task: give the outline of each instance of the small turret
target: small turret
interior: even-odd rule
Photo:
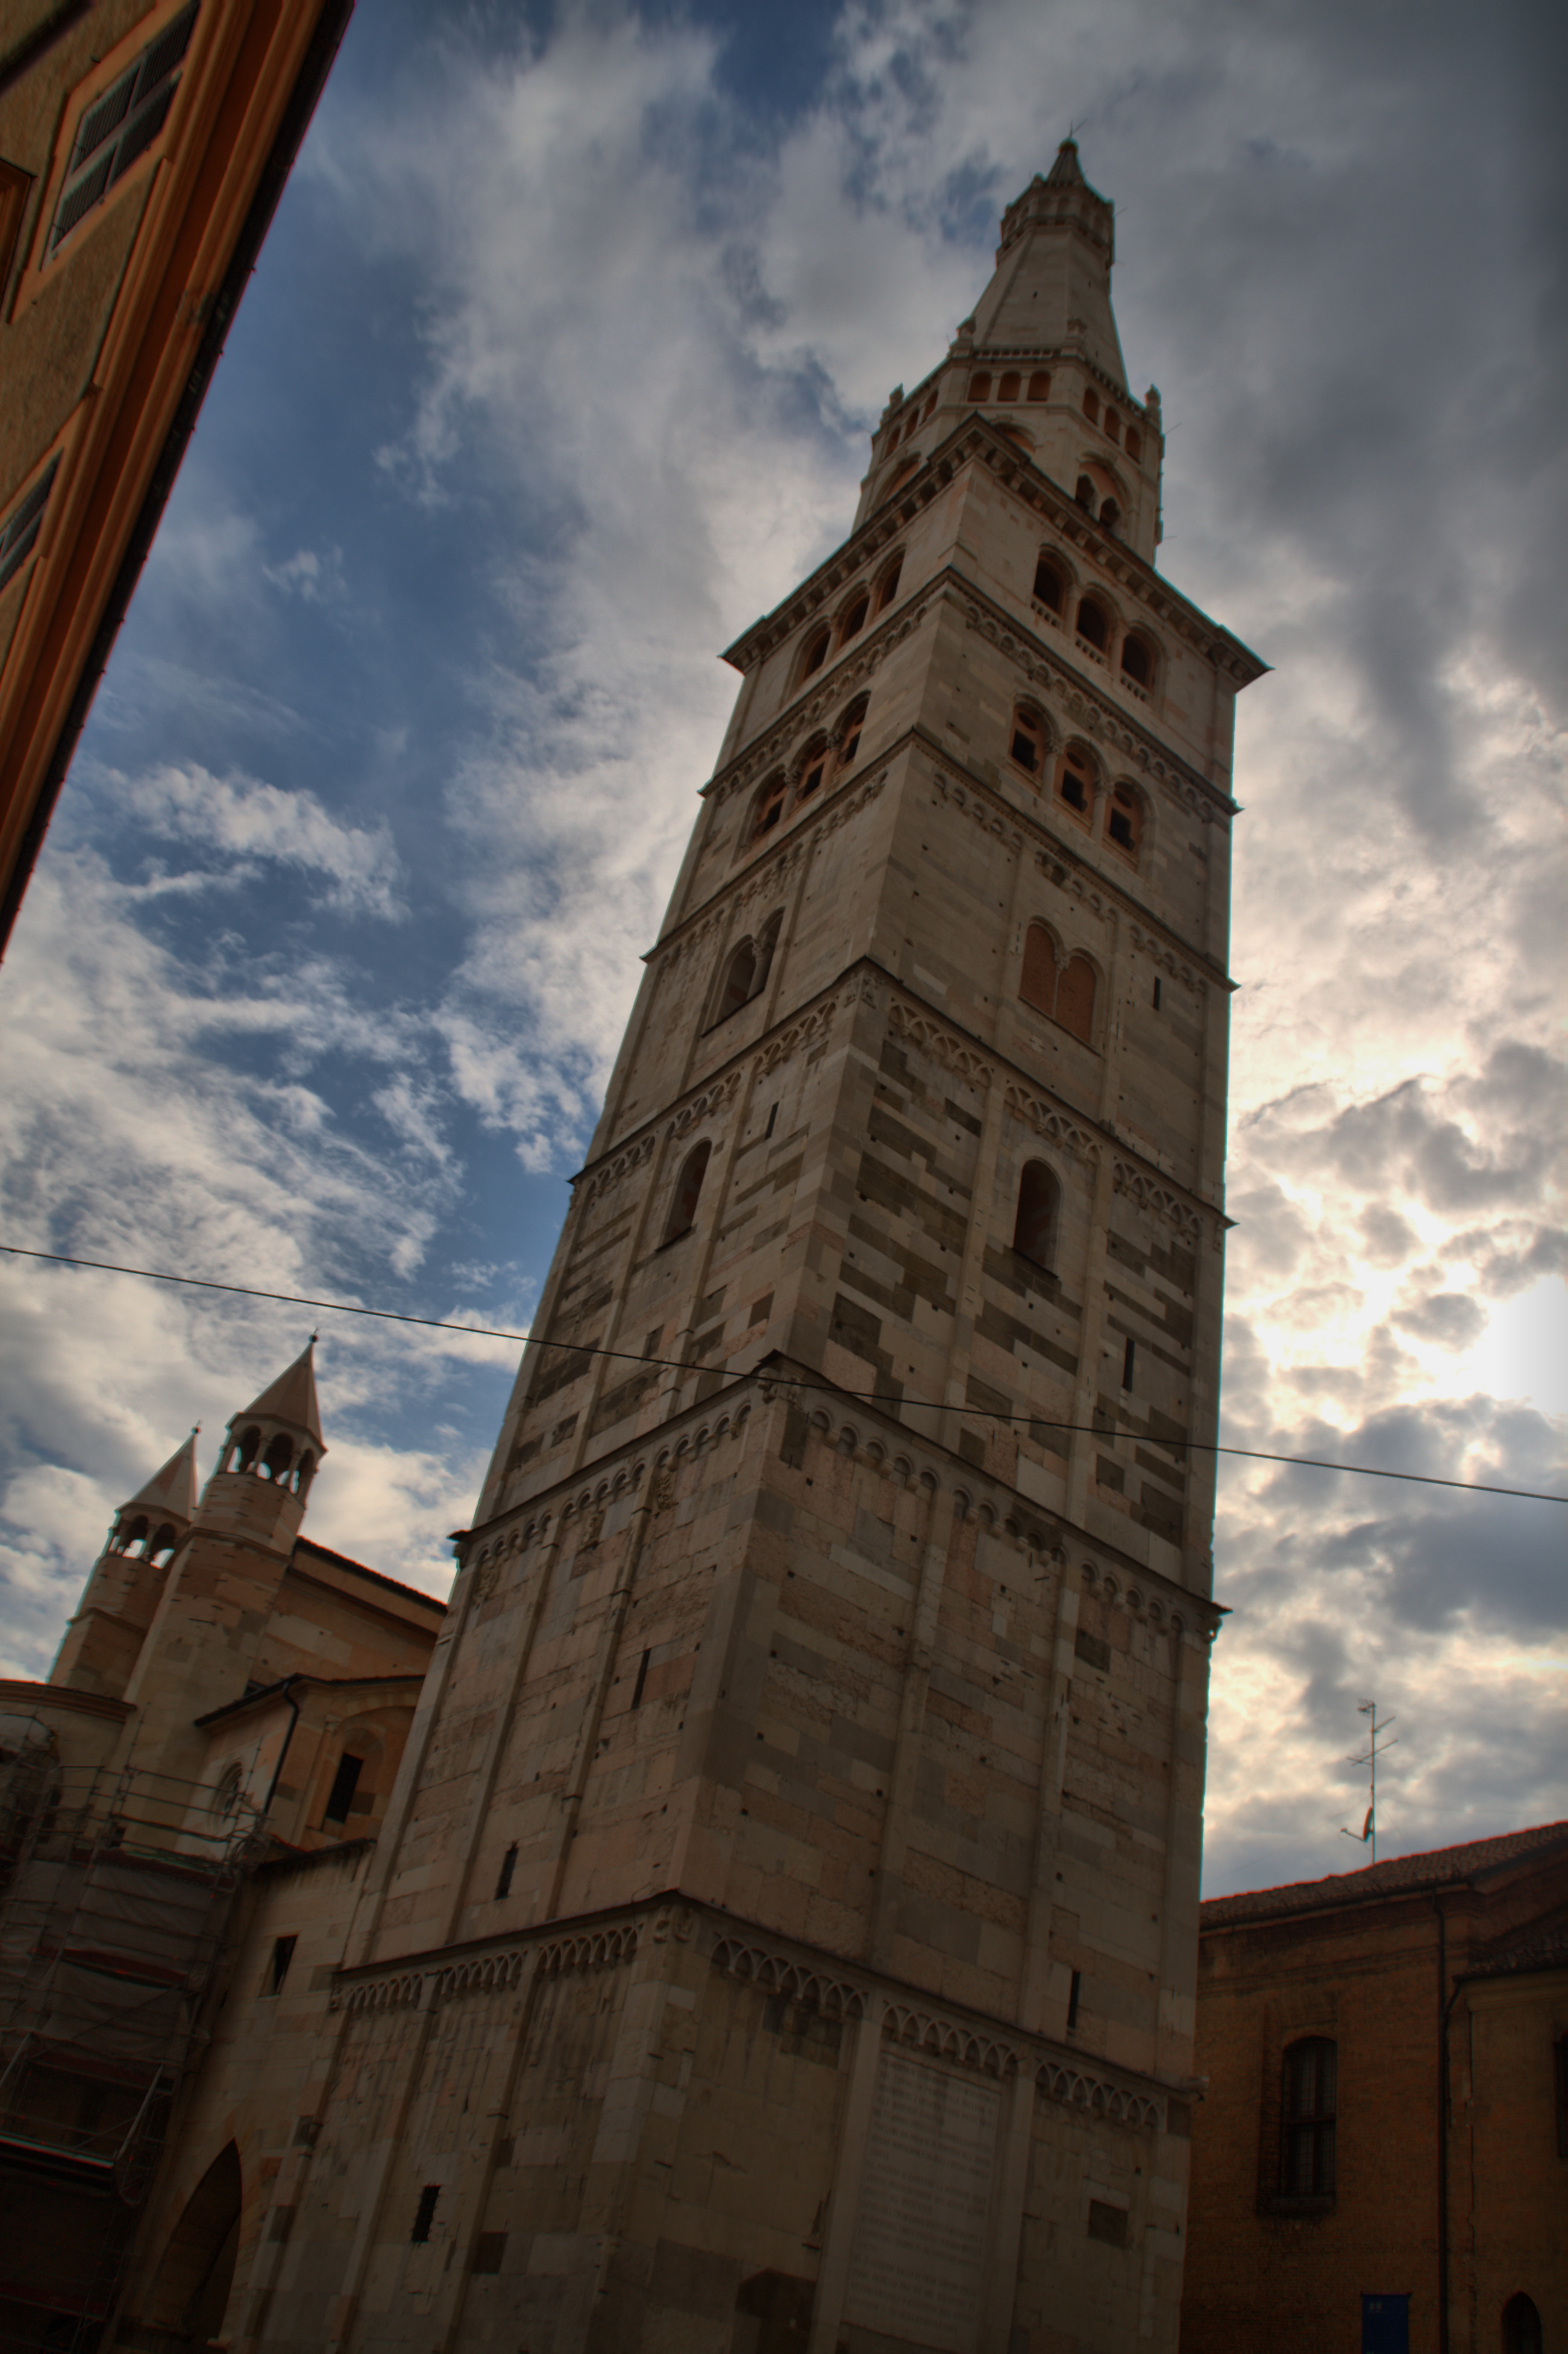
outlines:
[[[131,1499],[118,1507],[102,1552],[89,1578],[77,1610],[69,1624],[48,1681],[52,1683],[117,1698],[122,1695],[164,1587],[170,1563],[196,1521],[197,1511],[196,1429]]]
[[[297,1536],[312,1481],[324,1450],[314,1378],[314,1335],[302,1354],[249,1405],[230,1418],[217,1467],[202,1496],[198,1517],[203,1528],[219,1528],[288,1547]]]

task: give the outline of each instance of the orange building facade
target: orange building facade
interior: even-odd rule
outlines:
[[[1202,1905],[1196,2058],[1208,2087],[1195,2112],[1181,2339],[1183,2354],[1528,2354],[1568,2346],[1568,1824],[1559,1823],[1301,1884],[1211,1901]]]
[[[353,0],[111,0],[74,5],[30,0],[5,10],[0,60],[0,949],[4,948],[94,692],[141,569],[242,292],[350,14]]]

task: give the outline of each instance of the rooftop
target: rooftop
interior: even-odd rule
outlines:
[[[1452,1847],[1392,1859],[1349,1873],[1208,1900],[1200,1906],[1201,1932],[1252,1922],[1324,1910],[1473,1882],[1516,1863],[1568,1846],[1568,1822],[1556,1822]]]

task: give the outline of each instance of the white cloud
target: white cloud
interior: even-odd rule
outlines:
[[[167,766],[134,779],[114,776],[110,782],[154,838],[181,841],[213,854],[226,854],[251,867],[271,862],[326,878],[328,903],[344,912],[395,918],[406,912],[399,900],[399,858],[386,825],[369,829],[345,825],[331,816],[313,793],[241,778],[218,779],[201,768]]]

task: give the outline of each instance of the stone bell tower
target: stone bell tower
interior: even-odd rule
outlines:
[[[995,275],[951,349],[880,421],[852,535],[729,651],[740,694],[581,1173],[481,1502],[333,2009],[235,2343],[259,2347],[782,2349],[1036,2354],[1177,2344],[1202,1789],[1221,1300],[1233,699],[1263,665],[1154,571],[1162,447],[1157,398],[1129,396],[1110,306],[1111,217],[1068,145],[1006,214]]]

